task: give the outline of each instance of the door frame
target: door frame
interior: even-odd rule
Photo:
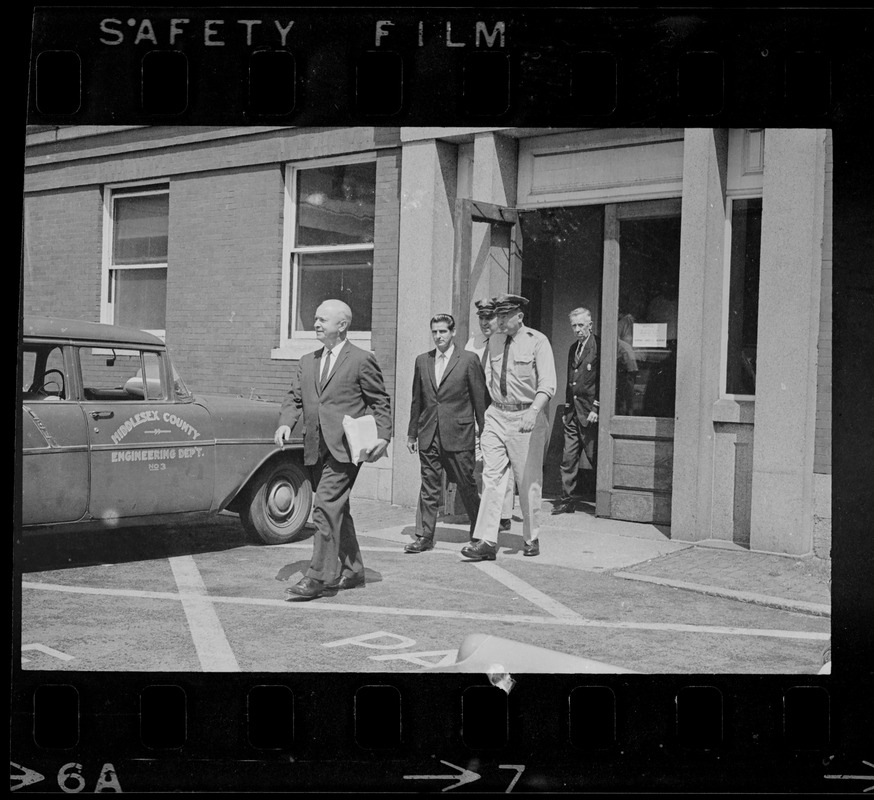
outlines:
[[[459,341],[466,342],[470,334],[469,326],[471,298],[472,232],[474,222],[480,222],[509,229],[509,271],[508,284],[510,293],[517,293],[521,290],[522,236],[518,209],[465,198],[456,199],[454,214],[454,235],[452,307],[456,322],[457,337]]]

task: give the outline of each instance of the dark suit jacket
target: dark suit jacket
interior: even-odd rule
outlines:
[[[302,357],[293,379],[292,388],[284,400],[280,412],[279,424],[294,428],[302,416],[303,426],[300,433],[304,438],[304,463],[311,466],[318,460],[321,436],[335,459],[346,464],[353,460],[345,438],[342,423],[344,414],[356,418],[370,412],[375,418],[379,438],[390,440],[392,433],[390,399],[386,392],[381,371],[373,354],[346,341],[324,387],[319,393],[317,379],[321,371],[323,348]]]
[[[440,441],[443,450],[450,451],[474,450],[475,446],[475,429],[482,430],[487,399],[484,375],[480,361],[474,353],[461,349],[456,345],[445,370],[439,388],[435,380],[435,365],[436,349],[418,356],[415,363],[408,437],[418,439],[419,449],[426,448],[432,441],[439,424]]]
[[[566,403],[568,407],[572,407],[581,425],[586,426],[588,414],[593,410],[595,401],[599,399],[599,374],[600,370],[599,347],[599,341],[593,333],[589,338],[583,350],[582,359],[578,366],[574,367],[574,358],[578,343],[574,342],[569,349],[567,371]]]

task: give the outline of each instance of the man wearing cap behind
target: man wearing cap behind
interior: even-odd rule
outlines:
[[[495,310],[496,302],[494,298],[486,298],[475,301],[480,331],[472,335],[465,346],[465,350],[472,352],[480,359],[484,372],[487,366],[487,347],[490,336],[498,332],[497,314]],[[499,531],[504,532],[511,530],[513,506],[514,508],[515,480],[509,480],[501,513]],[[475,454],[476,464],[474,475],[480,493],[482,489],[483,460],[479,434],[475,442]],[[491,401],[487,393],[487,402]]]
[[[421,470],[421,487],[419,505],[421,532],[416,540],[404,548],[405,553],[419,553],[433,549],[437,511],[444,471],[457,486],[470,521],[471,534],[478,514],[480,498],[474,478],[475,452],[475,433],[482,430],[487,398],[482,368],[475,354],[454,347],[455,321],[450,314],[437,314],[431,320],[431,333],[436,348],[418,356],[415,363],[407,447],[412,454],[418,450]]]
[[[495,560],[497,552],[497,530],[503,501],[509,481],[515,477],[518,486],[523,517],[524,556],[539,556],[539,516],[541,497],[543,455],[548,436],[547,406],[556,389],[556,376],[553,353],[549,342],[543,334],[523,324],[524,309],[528,306],[528,299],[517,295],[504,294],[495,299],[499,332],[489,338],[486,380],[492,401],[486,412],[481,445],[484,459],[483,492],[474,537],[478,541],[461,549],[462,555],[472,561]]]

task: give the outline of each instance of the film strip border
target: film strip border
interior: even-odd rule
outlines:
[[[874,784],[871,754],[845,752],[835,759],[833,743],[865,717],[856,700],[816,679],[788,676],[747,681],[675,677],[661,682],[663,691],[653,693],[650,681],[613,676],[520,676],[511,692],[489,684],[486,676],[444,676],[438,685],[419,676],[333,675],[328,692],[323,676],[275,676],[262,681],[238,676],[163,677],[126,676],[127,692],[90,676],[75,685],[58,682],[19,692],[13,717],[14,740],[30,732],[37,747],[13,755],[12,787],[65,791],[132,790],[166,791],[248,789],[446,791],[468,784],[480,791],[602,791],[607,789],[828,792],[866,789]]]
[[[462,9],[335,9],[75,8],[38,9],[34,19],[28,112],[30,124],[349,124],[491,124],[511,121],[515,124],[658,125],[668,122],[712,127],[742,120],[771,125],[832,124],[871,114],[870,51],[865,36],[871,10],[845,11],[756,9],[667,11],[576,9],[530,10]]]

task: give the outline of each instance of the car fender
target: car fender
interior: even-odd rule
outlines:
[[[234,486],[226,487],[222,495],[218,500],[216,511],[227,510],[236,511],[237,502],[245,502],[248,498],[248,492],[253,480],[264,467],[278,460],[289,458],[303,466],[303,447],[302,440],[297,443],[293,440],[282,449],[274,445],[267,451],[262,450],[259,454],[249,454],[248,458],[243,457],[245,462],[245,472],[238,473],[239,479],[232,482]],[[242,458],[238,455],[235,460]]]

